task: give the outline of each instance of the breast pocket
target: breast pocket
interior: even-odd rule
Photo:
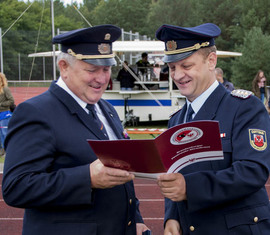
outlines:
[[[229,232],[229,234],[238,235],[242,234],[249,235],[269,235],[270,233],[270,211],[268,206],[259,206],[259,207],[244,209],[243,210],[228,214],[225,217],[227,225]]]

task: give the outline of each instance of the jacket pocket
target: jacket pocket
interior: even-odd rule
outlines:
[[[264,205],[265,206],[260,206],[249,208],[245,208],[240,211],[233,212],[226,215],[225,216],[226,223],[228,228],[230,232],[230,234],[242,234],[249,235],[247,234],[252,234],[261,235],[259,234],[265,234],[260,232],[265,230],[266,228],[269,234],[270,228],[270,210],[268,206]]]

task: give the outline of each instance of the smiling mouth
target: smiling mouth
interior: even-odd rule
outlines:
[[[192,80],[187,80],[189,81],[179,82],[180,85],[184,85],[190,82]]]
[[[96,89],[100,89],[101,87],[102,86],[97,86],[89,85],[90,87]]]

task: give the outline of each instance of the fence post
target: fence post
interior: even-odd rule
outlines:
[[[2,29],[0,26],[0,52],[1,56],[0,54],[1,66],[1,72],[4,73],[3,62],[3,54],[2,39]]]

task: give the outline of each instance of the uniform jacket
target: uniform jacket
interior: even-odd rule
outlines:
[[[121,235],[126,234],[130,235],[136,234],[136,222],[143,222],[138,209],[138,201],[135,197],[133,182],[109,189],[91,189],[91,184],[89,164],[97,158],[88,144],[86,139],[104,139],[104,136],[99,129],[92,124],[90,117],[77,103],[70,95],[53,82],[48,91],[19,105],[16,109],[10,122],[8,135],[5,142],[6,154],[2,187],[4,200],[11,206],[25,208],[23,227],[23,234],[28,235],[62,235],[85,235],[93,234],[104,235],[113,234]],[[100,100],[99,104],[103,112],[119,139],[123,139],[123,129],[118,116],[114,108],[104,100]]]
[[[269,176],[270,156],[269,146],[270,136],[270,120],[265,108],[258,98],[254,96],[244,99],[233,96],[220,84],[212,94],[210,95],[193,120],[219,120],[220,132],[226,136],[221,139],[224,155],[224,160],[219,160],[202,162],[190,165],[180,171],[186,179],[187,201],[176,202],[166,199],[165,221],[169,219],[175,219],[179,221],[183,230],[183,235],[191,234],[194,235],[227,235],[231,234],[240,235],[251,235],[270,234],[270,214],[269,201],[266,190],[264,186]],[[182,110],[175,114],[169,121],[169,127],[171,127],[184,122],[184,118],[186,110],[186,104]],[[263,137],[263,141],[258,146],[254,145],[254,137]]]
[[[224,78],[224,82],[222,83],[225,88],[230,91],[234,90],[234,87],[232,83],[225,79]]]

